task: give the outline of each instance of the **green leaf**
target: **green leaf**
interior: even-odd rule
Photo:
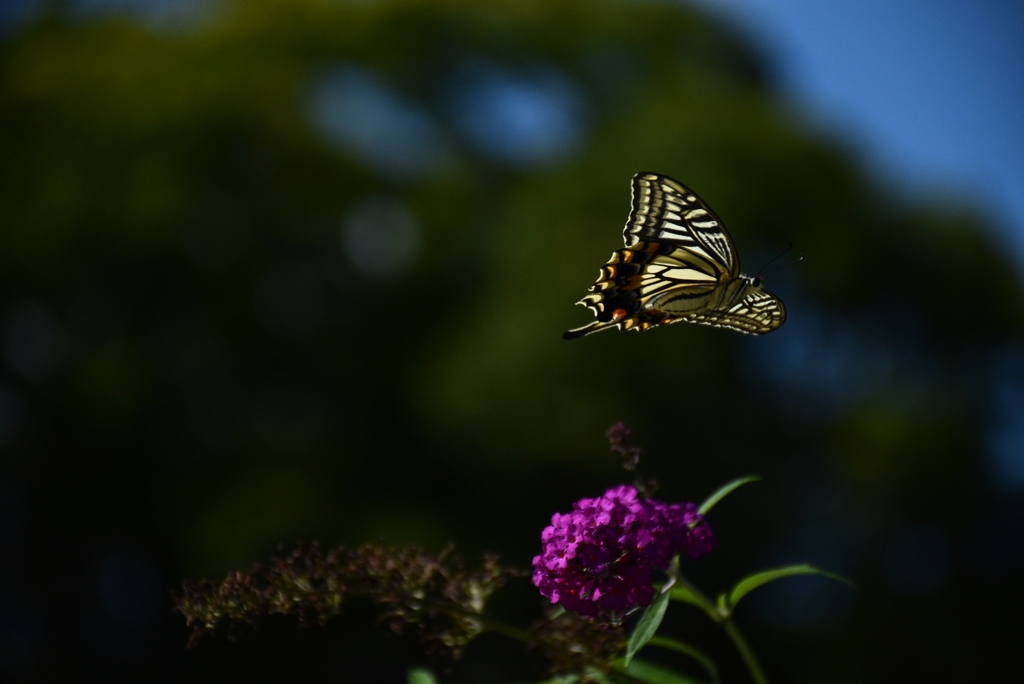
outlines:
[[[662,621],[666,611],[671,593],[671,586],[667,586],[658,592],[650,604],[646,608],[630,638],[624,660],[624,664],[628,666],[633,657],[655,634]]]
[[[719,682],[718,672],[713,660],[698,649],[687,643],[672,638],[654,635],[648,645],[666,648],[687,656],[700,663],[707,672],[711,681],[716,684]]]
[[[690,604],[699,608],[704,609],[704,605],[700,600],[688,587],[681,585],[676,585],[671,590],[671,599],[677,601]]]
[[[760,476],[745,476],[732,481],[720,488],[706,499],[699,507],[699,513],[704,515],[723,498],[742,485],[760,480]]]
[[[622,661],[613,664],[614,669],[625,674],[638,681],[648,684],[705,684],[700,681],[661,667],[639,660],[634,660],[627,665]]]
[[[739,600],[755,589],[771,581],[785,577],[800,575],[816,575],[826,577],[853,586],[852,582],[843,577],[808,564],[798,564],[780,568],[767,570],[751,575],[739,581],[729,593],[728,602],[730,610],[734,609]]]
[[[412,668],[407,673],[407,684],[437,684],[437,681],[435,677],[429,670],[422,668]]]

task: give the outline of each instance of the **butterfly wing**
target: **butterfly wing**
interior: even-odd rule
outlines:
[[[710,310],[683,316],[679,319],[690,322],[724,328],[750,334],[761,334],[770,332],[782,325],[786,318],[785,306],[779,298],[768,292],[759,289],[750,291],[739,301],[727,308]]]
[[[624,233],[625,245],[629,247],[641,242],[654,241],[670,243],[696,257],[720,268],[722,280],[739,276],[739,262],[733,242],[721,221],[698,195],[674,179],[656,173],[637,173],[632,180],[632,209]]]

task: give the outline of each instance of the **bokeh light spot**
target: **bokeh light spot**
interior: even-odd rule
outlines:
[[[441,130],[422,108],[411,102],[371,72],[357,67],[345,66],[327,72],[315,80],[308,104],[308,113],[313,123],[332,144],[383,175],[398,180],[411,180],[440,174],[454,163],[454,153]]]
[[[408,207],[397,201],[383,197],[370,197],[352,206],[344,216],[341,232],[341,240],[346,256],[359,271],[374,278],[385,279],[396,277],[413,263],[419,248],[419,226],[416,217]]]
[[[539,166],[555,164],[569,158],[582,148],[585,135],[585,106],[580,89],[566,76],[551,69],[515,73],[492,65],[475,64],[464,69],[456,81],[453,100],[453,118],[458,129],[480,152],[498,161],[517,166]]]

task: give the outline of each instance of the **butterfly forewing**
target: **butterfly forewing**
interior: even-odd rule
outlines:
[[[719,267],[725,275],[735,277],[739,272],[739,264],[732,240],[715,214],[692,190],[670,178],[652,173],[641,173],[633,177],[632,184],[632,210],[624,232],[625,245],[630,246],[639,241],[657,240],[670,242],[695,256]]]

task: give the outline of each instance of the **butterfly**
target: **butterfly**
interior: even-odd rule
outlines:
[[[613,327],[623,330],[646,330],[658,326],[682,321],[724,328],[755,335],[769,332],[781,326],[786,317],[785,307],[779,298],[763,289],[761,277],[751,277],[741,273],[735,246],[721,221],[695,192],[672,178],[654,173],[639,173],[632,178],[632,209],[624,231],[625,248],[617,250],[601,269],[597,282],[589,288],[591,293],[577,303],[592,309],[598,320],[563,333],[563,339],[571,340]]]

